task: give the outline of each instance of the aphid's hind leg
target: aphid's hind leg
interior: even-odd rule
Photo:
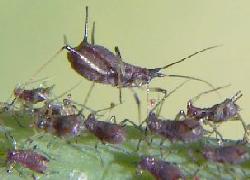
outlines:
[[[113,116],[109,119],[109,121],[115,123],[113,124],[117,124],[116,118],[117,117]]]
[[[115,49],[114,47],[116,54],[116,55],[119,59],[118,68],[117,66],[118,77],[118,81],[119,95],[119,99],[121,105],[122,103],[122,88],[121,90],[122,86],[122,79],[124,72],[124,68],[121,55],[120,51],[118,47],[119,46],[115,46]]]

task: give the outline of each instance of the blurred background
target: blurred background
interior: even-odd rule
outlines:
[[[207,107],[222,101],[227,97],[231,97],[239,90],[243,91],[243,96],[238,102],[241,108],[241,115],[246,122],[250,123],[250,113],[249,109],[250,101],[249,83],[250,55],[249,47],[250,43],[250,20],[249,1],[241,0],[236,1],[220,0],[207,0],[203,1],[195,0],[184,1],[176,0],[160,0],[156,1],[134,0],[119,1],[115,0],[93,0],[89,1],[79,0],[70,1],[64,0],[46,0],[40,1],[28,0],[24,1],[16,0],[0,0],[0,7],[0,53],[0,78],[1,88],[0,101],[7,101],[16,84],[25,82],[52,56],[63,46],[63,34],[66,35],[70,44],[75,47],[82,40],[85,14],[85,6],[89,5],[90,30],[93,21],[96,21],[96,43],[104,46],[113,51],[114,46],[119,46],[125,62],[149,68],[160,67],[175,61],[204,48],[215,45],[224,45],[217,48],[198,55],[187,61],[167,69],[165,73],[188,75],[207,80],[215,86],[222,86],[230,83],[231,86],[220,91],[220,96],[214,92],[204,96],[196,102],[197,106]],[[66,57],[66,52],[62,52],[55,59],[34,78],[50,77],[47,84],[56,84],[55,91],[59,94],[69,89],[82,79],[70,66]],[[182,88],[168,98],[163,108],[162,116],[173,119],[180,109],[186,109],[187,101],[199,93],[209,89],[208,85],[198,82],[190,81]],[[95,109],[99,109],[109,106],[110,102],[119,102],[118,89],[105,85],[97,84],[90,97],[88,105]],[[112,111],[111,115],[115,115],[119,121],[128,118],[137,122],[137,107],[130,90],[124,88],[123,93],[124,103]],[[241,138],[243,133],[242,125],[237,121],[223,124],[220,129],[225,138]],[[151,87],[159,87],[169,90],[173,89],[185,80],[168,77],[152,81]],[[73,98],[82,103],[92,82],[83,79],[82,84],[71,92]],[[142,110],[143,118],[146,117],[147,106],[145,89],[136,89],[142,101]],[[158,98],[154,92],[149,98]],[[36,86],[31,84],[30,88]]]

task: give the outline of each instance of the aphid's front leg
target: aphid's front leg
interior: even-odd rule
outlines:
[[[92,92],[95,85],[95,83],[94,81],[91,85],[85,98],[84,101],[83,105],[86,106],[87,103],[91,93]]]
[[[212,132],[213,133],[217,134],[216,135],[216,139],[218,140],[218,136],[217,138],[218,135],[219,137],[220,138],[218,143],[221,145],[222,145],[224,140],[222,135],[217,129],[217,127],[215,123],[211,123],[208,121],[205,122],[213,129]]]
[[[95,143],[95,148],[96,154],[98,154],[100,161],[102,167],[104,167],[104,162],[102,158],[100,153],[97,148],[98,148],[98,142]],[[101,143],[106,144],[104,142]]]

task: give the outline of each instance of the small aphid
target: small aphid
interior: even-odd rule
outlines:
[[[249,159],[249,154],[247,149],[246,146],[242,145],[232,145],[228,146],[224,146],[216,148],[212,147],[205,147],[202,153],[205,158],[210,161],[226,164],[238,164],[243,162]]]
[[[54,134],[60,137],[74,137],[78,136],[83,132],[85,128],[83,123],[84,121],[84,116],[80,114],[76,114],[78,115],[71,115],[65,116],[57,115],[49,117],[50,118],[41,117],[36,120],[35,125],[37,128],[42,129],[49,133]]]
[[[185,142],[186,143],[195,141],[200,140],[203,136],[203,128],[198,121],[196,121],[192,119],[185,119],[180,121],[170,120],[164,120],[157,118],[156,114],[154,112],[150,112],[147,121],[147,126],[150,131],[154,134],[160,135],[161,137],[166,138],[172,142],[179,141]]]
[[[52,89],[54,86],[49,86],[51,87],[41,87],[28,90],[29,89],[24,89],[20,87],[14,89],[14,96],[19,100],[25,104],[36,104],[40,102],[42,102],[49,99],[50,94]]]
[[[13,168],[12,166],[17,163],[38,173],[45,173],[46,169],[47,169],[47,165],[49,161],[46,157],[40,154],[35,152],[32,150],[12,150],[14,151],[9,151],[7,157],[7,164],[11,167],[9,168]],[[10,172],[10,170],[7,171]]]
[[[160,160],[157,160],[153,157],[147,156],[149,157],[144,157],[139,163],[137,167],[137,174],[142,174],[142,170],[148,171],[149,172],[154,176],[156,180],[182,180],[186,179],[185,177],[180,170],[180,169],[168,162]]]
[[[195,107],[190,99],[189,103],[188,101],[187,110],[187,116],[193,119],[200,120],[210,121],[214,123],[219,123],[227,121],[231,119],[234,120],[239,120],[241,123],[244,129],[244,135],[243,139],[248,142],[250,133],[249,134],[249,129],[239,113],[240,109],[240,108],[236,103],[237,100],[242,97],[242,95],[241,91],[238,91],[232,98],[228,98],[224,100],[224,101],[218,104],[216,104],[211,107],[207,108],[203,108]],[[220,136],[221,136],[214,125],[214,131]],[[202,94],[208,93],[209,91],[201,93]],[[211,90],[210,91],[214,91],[212,90]]]
[[[104,121],[97,121],[94,115],[92,114],[90,114],[84,123],[86,128],[89,132],[93,134],[99,139],[100,139],[103,144],[107,143],[114,144],[121,144],[126,140],[126,136],[127,134],[122,124],[118,124]]]
[[[20,165],[30,169],[38,173],[45,173],[49,159],[42,155],[30,149],[26,150],[17,149],[16,144],[17,144],[14,138],[10,134],[6,133],[5,135],[7,139],[8,139],[11,141],[14,148],[14,150],[10,150],[8,151],[6,160],[7,166],[10,168],[6,171],[11,173],[11,169],[13,169],[15,164],[20,164]]]
[[[226,99],[222,102],[218,104],[213,105],[212,107],[206,108],[199,108],[194,106],[192,102],[193,101],[189,101],[187,107],[187,116],[198,120],[202,119],[215,122],[222,122],[235,117],[239,115],[238,113],[240,109],[236,102],[241,96],[242,98],[242,94],[239,90],[232,98],[228,98]]]

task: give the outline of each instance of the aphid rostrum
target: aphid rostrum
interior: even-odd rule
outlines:
[[[142,170],[150,172],[154,177],[157,180],[182,180],[186,179],[186,178],[183,174],[180,169],[169,162],[164,161],[162,160],[158,160],[153,157],[149,156],[143,158],[142,159],[138,164],[137,169],[137,173],[138,175],[142,174]]]
[[[49,160],[48,158],[38,153],[33,150],[29,149],[25,150],[16,149],[16,143],[13,137],[12,136],[8,136],[12,139],[14,147],[14,150],[12,150],[8,151],[6,161],[8,168],[7,172],[11,172],[11,168],[12,170],[15,164],[19,164],[24,167],[28,168],[38,173],[45,173],[45,172],[47,169],[48,164]]]

